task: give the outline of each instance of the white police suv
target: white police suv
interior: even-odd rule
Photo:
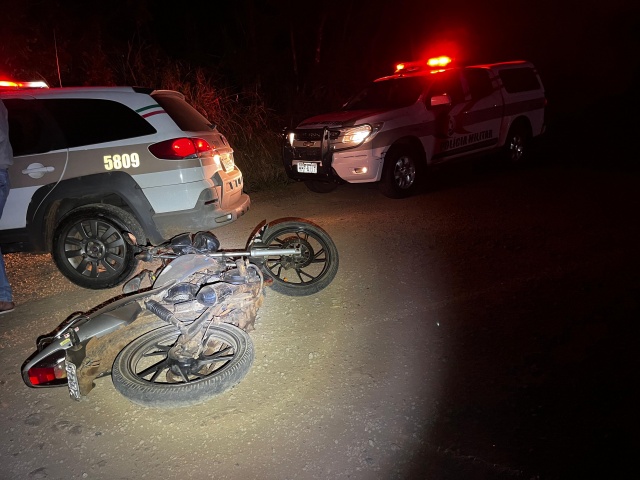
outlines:
[[[234,162],[233,150],[223,135],[178,92],[128,87],[42,88],[11,88],[10,82],[0,83],[0,99],[8,109],[10,138],[14,154],[14,164],[9,169],[11,188],[0,223],[0,242],[3,252],[19,251],[50,252],[61,272],[74,283],[86,288],[97,289],[113,287],[123,282],[135,270],[134,248],[124,240],[127,231],[133,233],[139,243],[156,245],[181,232],[208,230],[231,223],[250,208],[250,199],[243,191],[243,177]]]
[[[399,64],[394,74],[374,81],[353,97],[338,111],[312,117],[303,121],[294,129],[285,132],[283,155],[284,167],[289,177],[304,182],[311,190],[321,193],[331,191],[339,183],[378,182],[382,193],[393,198],[406,197],[413,192],[427,167],[456,159],[502,150],[510,161],[522,161],[530,140],[544,132],[546,97],[539,75],[531,62],[519,61],[450,68],[448,57],[438,57],[427,61]]]

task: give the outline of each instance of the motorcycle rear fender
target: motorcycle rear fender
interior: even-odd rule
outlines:
[[[27,386],[37,388],[67,385],[65,379],[57,379],[51,383],[35,385],[31,381],[29,372],[32,368],[40,366],[50,366],[56,363],[65,356],[64,351],[75,345],[80,345],[91,339],[104,336],[134,322],[142,311],[139,300],[147,296],[155,294],[166,288],[170,287],[171,283],[163,287],[127,296],[119,300],[110,303],[86,316],[80,316],[63,322],[62,327],[55,335],[40,338],[38,342],[38,350],[27,359],[21,369],[23,380]]]
[[[76,345],[95,337],[101,337],[120,328],[124,325],[132,323],[143,310],[138,302],[130,301],[112,310],[97,312],[78,327],[71,327],[73,333],[66,332],[60,337],[49,337],[41,340],[39,344],[45,347],[34,353],[22,366],[22,377],[27,385],[35,388],[67,385],[65,380],[60,379],[50,384],[33,385],[30,376],[30,370],[35,367],[52,365],[65,356],[62,352]]]

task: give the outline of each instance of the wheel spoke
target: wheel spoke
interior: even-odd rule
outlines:
[[[83,274],[86,270],[88,265],[91,263],[88,258],[85,257],[78,265],[76,268],[76,270],[78,273]]]
[[[98,221],[92,218],[89,222],[89,226],[90,234],[87,236],[90,238],[94,238],[94,239],[98,237]]]
[[[142,354],[142,358],[148,358],[161,355],[162,359],[136,374],[141,378],[153,373],[149,381],[154,383],[161,373],[169,368],[168,363],[168,357],[167,357],[170,346],[167,346],[156,344],[153,351],[146,352]]]
[[[110,242],[105,242],[105,247],[109,249],[120,249],[124,247],[125,243],[122,237],[118,236],[117,238]]]
[[[101,235],[98,238],[106,244],[106,240],[115,234],[121,241],[121,237],[120,237],[118,232],[113,226],[109,225],[106,231]]]
[[[280,277],[283,267],[280,259],[277,260],[273,260],[271,261],[276,262],[271,265],[267,265],[267,267],[275,276]],[[278,266],[277,272],[273,269]]]
[[[304,275],[310,279],[309,281],[313,281],[316,277],[313,276],[306,272],[305,270],[298,268],[296,271],[300,280],[301,283],[307,283],[302,277],[302,275]]]
[[[65,250],[65,257],[68,259],[73,258],[84,255],[83,251],[80,247],[79,249],[71,250]]]
[[[149,367],[135,374],[142,379],[152,373],[154,373],[149,381],[154,382],[163,370],[168,369],[168,365],[167,358],[163,358],[163,359]]]
[[[79,223],[70,228],[70,229],[66,239],[65,240],[70,242],[70,243],[75,240],[81,244],[82,240],[78,240],[74,238],[73,237],[73,231],[75,230],[79,236],[86,240],[90,238],[87,234],[86,230],[83,224]]]
[[[83,242],[80,240],[76,238],[69,236],[68,235],[65,239],[65,244],[68,244],[79,247],[82,247]]]
[[[326,262],[326,256],[325,254],[325,258],[321,259],[317,258],[322,254],[326,252],[325,251],[322,247],[318,252],[317,251],[313,257],[313,258],[312,262],[315,263],[322,262]]]
[[[178,370],[181,378],[183,379],[184,383],[188,383],[189,381],[187,372],[184,372],[183,368],[180,366],[178,366]]]
[[[109,261],[107,262],[112,262],[116,264],[116,266],[120,267],[124,262],[124,256],[111,252],[107,251],[105,255],[105,260]]]
[[[112,265],[105,259],[100,259],[99,263],[103,268],[111,274],[117,273],[117,269]],[[117,263],[116,266],[120,266]]]
[[[224,348],[204,357],[203,362],[210,363],[214,361],[219,361],[222,359],[228,359],[233,358],[233,352],[230,357],[227,353],[232,350],[232,346],[228,346]]]

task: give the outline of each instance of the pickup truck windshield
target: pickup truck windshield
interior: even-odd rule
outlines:
[[[343,106],[342,110],[383,109],[395,109],[409,106],[416,102],[421,94],[424,90],[427,83],[427,78],[422,76],[397,78],[373,82],[366,87],[353,97]]]

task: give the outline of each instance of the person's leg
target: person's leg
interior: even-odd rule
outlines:
[[[11,287],[6,274],[5,263],[0,249],[0,302],[12,302],[13,300]]]
[[[1,250],[0,251],[0,313],[14,309],[13,308],[13,303],[12,290],[8,279],[6,273],[5,265]],[[8,173],[6,169],[0,169],[0,217],[1,217],[10,188]]]

